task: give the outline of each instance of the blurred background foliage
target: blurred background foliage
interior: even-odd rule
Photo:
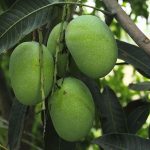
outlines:
[[[118,59],[118,63],[115,67],[112,72],[98,82],[100,87],[104,87],[105,85],[109,85],[115,92],[119,98],[120,102],[122,106],[126,106],[128,102],[136,100],[145,97],[149,98],[149,92],[142,92],[130,90],[128,86],[131,83],[146,81],[149,80],[136,71],[131,65],[122,63],[122,61]],[[12,101],[11,99],[8,99],[6,95],[12,94],[10,88],[8,68],[10,52],[0,55],[0,150],[7,146],[7,140],[8,124],[10,109]],[[28,120],[30,122],[25,126],[25,130],[23,134],[22,144],[23,146],[22,150],[42,150],[43,145],[42,144],[42,133],[43,135],[41,116],[39,112],[41,111],[41,107],[38,105],[34,107],[27,111],[30,113]],[[149,17],[150,9],[150,0],[118,0],[118,2],[126,12],[132,19],[142,31],[150,37],[150,25],[150,15]],[[135,44],[127,34],[123,30],[119,23],[107,16],[104,16],[102,13],[86,7],[83,7],[82,14],[95,14],[106,20],[106,21],[110,27],[116,38],[127,42]],[[148,139],[148,133],[150,121],[150,116],[147,120],[143,127],[138,131],[138,135]],[[6,11],[16,0],[0,0],[0,14]],[[80,2],[103,9],[105,9],[103,2],[99,0],[80,0]],[[85,142],[81,145],[77,144],[76,147],[80,150],[99,150],[98,146],[94,145],[89,145],[91,144]],[[87,138],[92,139],[93,137],[97,137],[102,134],[101,129],[96,127],[96,124]],[[77,6],[77,12],[80,10]]]

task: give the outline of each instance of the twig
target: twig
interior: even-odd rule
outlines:
[[[111,15],[109,16],[115,15],[113,13],[106,11],[96,7],[87,5],[82,3],[74,2],[55,2],[49,5],[63,5],[68,4],[73,5],[77,5],[82,7],[83,6],[88,7],[101,12],[105,14],[106,15]]]
[[[0,148],[2,148],[2,150],[9,150],[7,148],[0,144]]]
[[[22,142],[30,146],[36,150],[44,150],[42,148],[36,145],[25,139],[22,139]]]
[[[126,62],[119,62],[121,63],[117,63],[114,65],[130,65]]]
[[[115,14],[114,16],[116,19],[121,25],[124,29],[139,46],[140,47],[148,54],[150,55],[150,41],[143,33],[134,23],[121,7],[117,2],[116,0],[103,0],[104,3],[108,10],[114,14]]]
[[[41,142],[41,138],[36,136],[31,133],[24,131],[23,134],[30,137],[38,142]]]

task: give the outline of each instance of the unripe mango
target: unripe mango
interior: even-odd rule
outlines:
[[[47,43],[47,47],[49,51],[50,51],[54,58],[55,56],[56,50],[58,38],[59,38],[60,31],[61,23],[60,23],[56,25],[52,30],[49,36]]]
[[[24,42],[16,47],[13,52],[10,58],[9,69],[11,84],[16,97],[22,104],[29,105],[33,105],[39,103],[42,99],[41,94],[41,90],[40,69],[39,54],[40,50],[39,43],[35,42]],[[43,50],[43,64],[44,88],[45,96],[47,96],[51,89],[53,81],[54,64],[53,59],[50,53],[47,48],[44,45],[42,46]]]
[[[57,44],[60,35],[61,25],[61,23],[60,23],[56,25],[51,32],[48,39],[47,46],[48,50],[50,51],[53,56],[54,58],[55,56],[57,46],[58,42]],[[60,52],[58,54],[57,72],[59,74],[56,74],[60,77],[63,77],[65,75],[67,64],[68,55],[65,51],[64,53]],[[65,28],[66,23],[65,21],[63,28],[64,26]]]
[[[92,78],[97,78],[102,77],[108,74],[113,68],[117,59],[118,52],[116,42],[114,38],[112,33],[104,22],[99,18],[95,16],[89,15],[82,15],[72,20],[68,25],[66,31],[65,37],[67,46],[78,67],[83,73]]]
[[[65,140],[70,141],[76,141],[80,140],[86,136],[91,128],[93,124],[95,109],[92,96],[89,90],[85,84],[81,81],[77,79],[70,77],[67,78],[58,80],[58,86],[61,88],[58,88],[50,98],[49,109],[51,117],[54,127],[56,130],[59,136]]]

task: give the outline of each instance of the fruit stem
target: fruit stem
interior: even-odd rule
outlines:
[[[43,49],[42,45],[43,39],[42,30],[40,29],[38,29],[39,41],[39,55],[40,69],[40,76],[41,88],[41,92],[43,103],[43,108],[45,111],[45,100],[44,85],[44,77],[43,62]]]
[[[42,102],[43,118],[44,118],[43,121],[44,119],[43,124],[44,128],[43,133],[44,136],[46,129],[46,114],[45,110],[46,110],[45,102],[45,98],[44,85],[44,77],[43,62],[43,45],[42,47],[43,37],[41,27],[39,30],[38,28],[39,42],[39,55],[40,69],[40,85],[41,89],[39,90],[41,90]]]
[[[64,32],[66,27],[65,24],[64,24],[67,13],[67,8],[66,10],[67,6],[65,5],[63,9],[62,21],[60,29],[59,36],[57,40],[57,43],[55,57],[55,61],[54,66],[55,64],[54,71],[54,82],[52,90],[52,95],[55,89],[55,87],[57,80],[57,71],[58,57],[58,53],[62,52],[64,46],[63,42],[64,38]]]
[[[65,31],[70,20],[74,12],[75,8],[73,5],[73,9],[70,4],[66,4],[66,8],[65,6],[66,10],[66,23],[64,28],[64,32]],[[68,50],[66,50],[67,56],[67,64],[65,69],[66,73],[69,69],[69,54]],[[63,81],[63,80],[62,79],[62,81]]]

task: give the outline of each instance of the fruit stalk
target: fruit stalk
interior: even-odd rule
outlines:
[[[43,103],[43,110],[45,110],[45,101],[43,100],[45,100],[44,85],[44,81],[43,66],[43,54],[42,41],[43,41],[42,30],[40,29],[38,29],[39,39],[39,55],[40,69],[40,74],[41,88],[41,92]]]
[[[43,63],[43,50],[42,45],[43,39],[42,30],[40,29],[38,29],[39,41],[39,55],[40,69],[40,81],[41,87],[40,85],[41,90],[40,88],[41,92],[42,98],[42,108],[44,117],[42,118],[44,118],[43,123],[43,128],[44,126],[43,133],[43,137],[46,131],[46,114],[45,109],[46,111],[45,100],[44,85],[44,78]]]
[[[73,15],[74,12],[75,10],[76,5],[71,6],[71,4],[68,4],[66,5],[66,22],[67,22],[65,28],[64,28],[64,31],[66,31],[66,29],[68,24]],[[69,70],[69,54],[67,50],[67,53],[68,55],[67,55],[67,65],[66,65],[66,70],[65,71],[68,71]],[[66,2],[69,2],[70,0],[66,0]],[[74,2],[77,2],[77,0],[74,0]],[[73,0],[72,0],[73,1]],[[82,4],[82,3],[81,3]]]
[[[58,54],[60,51],[61,53],[63,49],[63,45],[64,33],[64,24],[67,14],[67,5],[65,5],[63,9],[62,21],[60,29],[59,36],[57,40],[57,44],[56,49],[54,63],[54,82],[52,90],[52,95],[55,89],[55,86],[57,79],[56,80],[57,76],[57,70],[58,58]]]

